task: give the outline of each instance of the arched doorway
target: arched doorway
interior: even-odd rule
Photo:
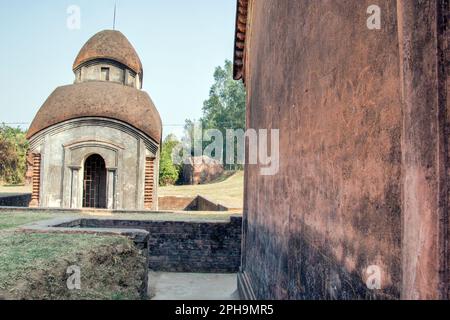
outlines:
[[[83,207],[88,208],[106,208],[106,168],[104,159],[98,154],[93,154],[87,158],[84,164],[83,192]]]

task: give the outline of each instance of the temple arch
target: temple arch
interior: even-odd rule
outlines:
[[[83,170],[83,208],[107,208],[107,202],[106,185],[107,175],[105,161],[99,154],[93,154],[88,156],[84,163]]]

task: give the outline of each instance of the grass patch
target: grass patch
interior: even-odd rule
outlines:
[[[117,236],[102,236],[87,234],[24,233],[13,231],[1,231],[0,236],[0,298],[13,299],[134,299],[140,298],[143,277],[147,271],[144,258],[128,238]],[[66,274],[67,266],[76,265],[81,268],[81,290],[68,290],[66,283],[68,275]]]
[[[30,185],[1,185],[0,183],[0,196],[4,195],[17,194],[31,193],[32,192],[31,187]]]
[[[125,237],[109,235],[50,233],[31,233],[18,231],[17,227],[37,221],[70,216],[65,214],[23,211],[23,212],[0,213],[0,299],[47,299],[51,300],[66,299],[99,299],[103,300],[130,299],[140,299],[142,292],[142,281],[147,271],[145,259],[131,241]],[[81,290],[68,290],[66,283],[68,275],[66,273],[67,267],[73,265],[81,266]],[[80,216],[91,217],[87,213]],[[69,215],[76,217],[81,215]]]
[[[45,220],[57,217],[59,215],[50,213],[40,212],[28,212],[26,213],[0,213],[0,231],[3,230],[15,228],[19,226],[31,223],[36,221]]]
[[[37,221],[63,217],[86,218],[98,217],[114,219],[177,221],[200,221],[204,220],[227,221],[232,213],[222,212],[180,213],[142,213],[130,214],[97,213],[70,214],[42,212],[25,211],[21,212],[0,213],[0,299],[100,299],[104,300],[115,299],[139,299],[143,290],[140,286],[147,270],[144,259],[128,238],[116,236],[84,234],[44,233],[29,233],[21,232],[17,227]],[[81,275],[82,291],[71,291],[67,289],[66,282],[68,275],[66,274],[67,266],[76,265],[81,266]]]

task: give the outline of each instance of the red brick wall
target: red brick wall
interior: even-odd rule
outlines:
[[[382,30],[369,30],[366,26],[367,8],[375,2],[368,0],[311,1],[295,0],[251,1],[246,43],[245,79],[248,92],[247,124],[250,128],[280,129],[280,172],[274,176],[260,176],[258,165],[246,167],[244,231],[243,269],[258,298],[295,299],[400,298],[402,291],[402,220],[402,210],[406,210],[402,195],[405,185],[402,173],[402,135],[406,132],[403,126],[403,84],[399,34],[403,32],[398,26],[397,1],[380,0],[375,3],[381,7]],[[380,266],[382,273],[382,290],[368,290],[365,284],[367,268],[372,265]],[[432,1],[424,1],[419,9],[431,16],[437,13]],[[422,263],[431,266],[425,275],[434,280],[436,269],[433,265],[434,255]],[[424,223],[430,227],[437,220],[433,217]],[[425,123],[424,130],[433,130],[433,124]],[[434,25],[432,20],[422,19],[420,23]],[[416,246],[406,254],[414,254]],[[428,245],[437,239],[431,237]],[[420,27],[409,24],[409,28]]]
[[[195,202],[195,197],[188,197],[166,196],[161,196],[163,197],[159,197],[158,203],[159,207],[158,208],[163,211],[168,210],[166,211],[175,210],[180,211],[187,210],[188,207],[194,202]]]
[[[183,165],[183,179],[185,184],[197,185],[200,184],[206,184],[213,181],[218,178],[224,173],[224,169],[223,165],[219,162],[206,156],[201,157],[195,157],[191,158],[191,163]],[[199,163],[195,162],[199,160]]]

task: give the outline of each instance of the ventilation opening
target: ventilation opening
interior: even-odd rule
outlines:
[[[101,79],[104,81],[110,81],[110,68],[101,68]]]

